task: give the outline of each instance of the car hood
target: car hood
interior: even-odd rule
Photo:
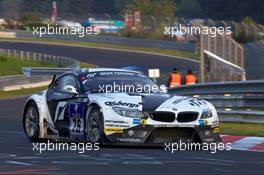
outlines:
[[[175,96],[168,94],[161,93],[145,94],[137,94],[115,93],[109,93],[107,94],[93,94],[89,95],[89,99],[93,100],[93,99],[100,103],[101,106],[110,107],[116,106],[120,106],[130,108],[137,108],[143,111],[143,112],[160,111],[178,111],[178,112],[182,110],[187,111],[198,111],[204,109],[202,108],[207,108],[208,102],[204,100],[200,100],[189,97],[181,96]]]

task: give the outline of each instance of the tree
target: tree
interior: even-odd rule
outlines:
[[[19,17],[23,7],[23,0],[3,0],[1,3],[4,12],[3,14],[6,19],[10,19],[17,20]]]
[[[174,1],[170,0],[161,0],[163,1],[157,0],[135,0],[131,3],[127,4],[125,11],[127,13],[132,13],[135,11],[140,11],[143,16],[147,16],[162,17],[174,17],[176,4],[175,6],[175,4]]]
[[[41,23],[42,21],[41,16],[37,13],[30,12],[32,13],[27,13],[22,16],[19,20],[22,24],[37,23]]]
[[[244,22],[246,24],[256,24],[256,21],[252,18],[248,16],[247,16],[241,21]]]
[[[164,29],[164,27],[170,25],[170,23],[174,21],[175,9],[176,6],[173,0],[132,0],[131,2],[127,4],[125,9],[123,10],[125,14],[134,14],[134,12],[139,11],[142,17],[141,18],[141,22],[139,26],[138,24],[137,30],[128,30],[123,33],[127,36],[141,37],[148,38],[159,39],[163,37]]]
[[[193,17],[197,18],[201,17],[202,11],[201,6],[198,2],[197,0],[182,0],[177,3],[176,12],[177,10],[177,16],[180,15],[185,17],[186,18],[195,18]]]

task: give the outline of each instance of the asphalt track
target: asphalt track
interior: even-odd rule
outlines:
[[[137,66],[145,68],[159,68],[163,72],[170,72],[174,66],[177,66],[179,70],[186,71],[187,69],[191,69],[197,72],[198,70],[198,66],[197,62],[192,61],[184,59],[179,59],[171,57],[165,56],[146,54],[130,52],[99,49],[93,48],[77,47],[56,45],[42,44],[37,44],[16,42],[12,42],[0,41],[0,48],[20,50],[50,54],[60,56],[72,57],[82,62],[85,62],[97,65],[101,67],[112,67],[133,66]]]
[[[237,174],[241,175],[245,174],[263,174],[264,168],[264,154],[260,153],[243,151],[223,151],[213,154],[206,151],[179,151],[172,153],[161,148],[127,147],[117,147],[113,146],[103,147],[96,151],[87,151],[81,154],[76,151],[44,151],[42,154],[37,151],[33,151],[33,146],[28,140],[24,134],[22,128],[21,112],[25,97],[14,99],[0,100],[0,114],[1,118],[0,125],[1,130],[0,135],[0,174],[90,174],[94,175],[99,174],[111,174],[144,175],[149,174],[153,175],[160,174],[183,174],[190,175],[188,174],[218,175]]]
[[[219,175],[228,174],[263,174],[264,170],[264,153],[241,151],[223,151],[213,154],[206,151],[179,151],[172,154],[162,148],[123,147],[118,147],[110,146],[101,148],[97,151],[87,151],[82,154],[72,151],[53,151],[40,153],[33,150],[33,146],[27,139],[23,132],[22,125],[21,114],[26,97],[4,100],[0,100],[0,174],[94,174],[125,174],[129,175],[152,174],[187,174]],[[19,43],[15,44],[1,43],[0,47],[4,46],[7,48],[36,51],[39,49],[51,53],[70,54],[66,56],[78,56],[77,58],[88,62],[93,61],[98,62],[102,65],[121,64],[116,61],[129,64],[123,60],[130,60],[132,56],[140,56],[140,59],[132,59],[135,63],[144,63],[145,56],[133,53],[132,55],[125,53],[110,53],[104,50],[80,48],[73,48],[61,46],[49,46],[26,44]],[[171,59],[157,57],[158,62],[166,68],[166,64],[169,68],[172,66],[165,63]],[[160,65],[148,61],[144,64]],[[90,56],[96,59],[98,56],[97,61],[93,60]],[[179,61],[184,60],[173,60],[173,63]],[[111,58],[117,58],[114,62]],[[189,63],[185,63],[187,67]],[[106,59],[105,62],[102,57]]]
[[[195,51],[195,44],[193,43],[177,43],[174,41],[156,40],[148,39],[144,39],[132,38],[122,37],[104,36],[92,35],[81,37],[79,37],[75,35],[65,35],[61,34],[63,35],[42,35],[42,38],[61,40],[70,41],[88,42],[92,43],[107,44],[124,45],[131,46],[144,47],[148,47],[174,50],[191,51]],[[28,38],[39,38],[39,35],[33,35],[32,32],[25,31],[21,30],[7,30],[10,32],[15,32],[17,37]]]

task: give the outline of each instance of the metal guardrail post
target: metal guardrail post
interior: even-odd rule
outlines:
[[[13,50],[13,57],[17,57],[17,51],[15,50]],[[12,53],[12,52],[11,51],[11,53]]]
[[[34,51],[33,55],[33,59],[35,62],[37,58],[36,57],[36,53]]]
[[[9,48],[7,51],[7,57],[10,57],[11,55]]]
[[[30,60],[30,52],[26,52],[26,59],[29,60]]]
[[[24,52],[22,51],[20,51],[20,59],[22,59],[23,61],[24,57]]]

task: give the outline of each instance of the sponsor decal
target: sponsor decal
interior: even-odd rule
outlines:
[[[203,126],[208,125],[208,120],[198,120],[200,126]]]
[[[213,142],[215,140],[212,138],[205,138],[203,139],[207,142]]]
[[[213,129],[213,133],[219,133],[220,132],[219,127],[217,127]]]
[[[133,125],[139,125],[141,123],[141,119],[140,118],[136,118],[134,119],[133,120]]]
[[[86,78],[87,76],[87,78],[91,78],[95,77],[96,73],[90,73],[92,74],[87,74]]]
[[[64,109],[65,109],[67,105],[66,104],[68,103],[64,102],[59,102],[56,108],[55,117],[54,122],[56,122],[58,120],[63,120],[64,118]]]
[[[212,122],[213,125],[218,125],[220,123],[217,121],[218,120]]]
[[[143,125],[146,125],[147,124],[147,120],[145,119],[141,119],[140,123]]]
[[[106,120],[105,123],[106,128],[107,127],[122,128],[126,128],[130,127],[129,123],[125,121],[118,121],[110,120]]]
[[[125,128],[129,128],[131,126],[129,125],[123,125],[109,124],[105,124],[106,127],[114,127]]]
[[[104,72],[103,72],[98,73],[102,76],[106,76],[119,75],[124,75],[133,76],[136,74],[132,72],[115,71],[111,72],[113,71],[106,71]]]
[[[158,137],[154,138],[154,141],[152,142],[157,143],[164,143],[172,141],[171,140],[171,138],[163,138]]]
[[[105,105],[113,107],[111,106],[126,106],[130,108],[137,107],[139,107],[140,104],[137,104],[125,102],[119,101],[120,102],[112,101],[109,101],[105,102]]]
[[[121,121],[109,120],[105,120],[105,123],[116,123],[123,124],[127,124],[129,123],[125,121]]]
[[[217,121],[213,121],[211,126],[212,128],[216,128],[219,127],[219,122]]]
[[[142,140],[138,138],[117,138],[117,141],[124,142],[133,142],[138,143],[142,142]]]
[[[119,133],[123,133],[123,129],[119,128],[105,128],[104,131],[107,132],[112,132]]]
[[[69,127],[71,132],[70,135],[71,138],[79,139],[83,139],[84,137],[83,131],[84,129],[83,109],[83,104],[81,103],[71,103],[73,104],[69,104],[69,115],[70,125]]]
[[[152,125],[157,128],[158,127],[165,127],[169,128],[176,127],[195,127],[195,125],[191,124],[154,124],[156,125]]]

